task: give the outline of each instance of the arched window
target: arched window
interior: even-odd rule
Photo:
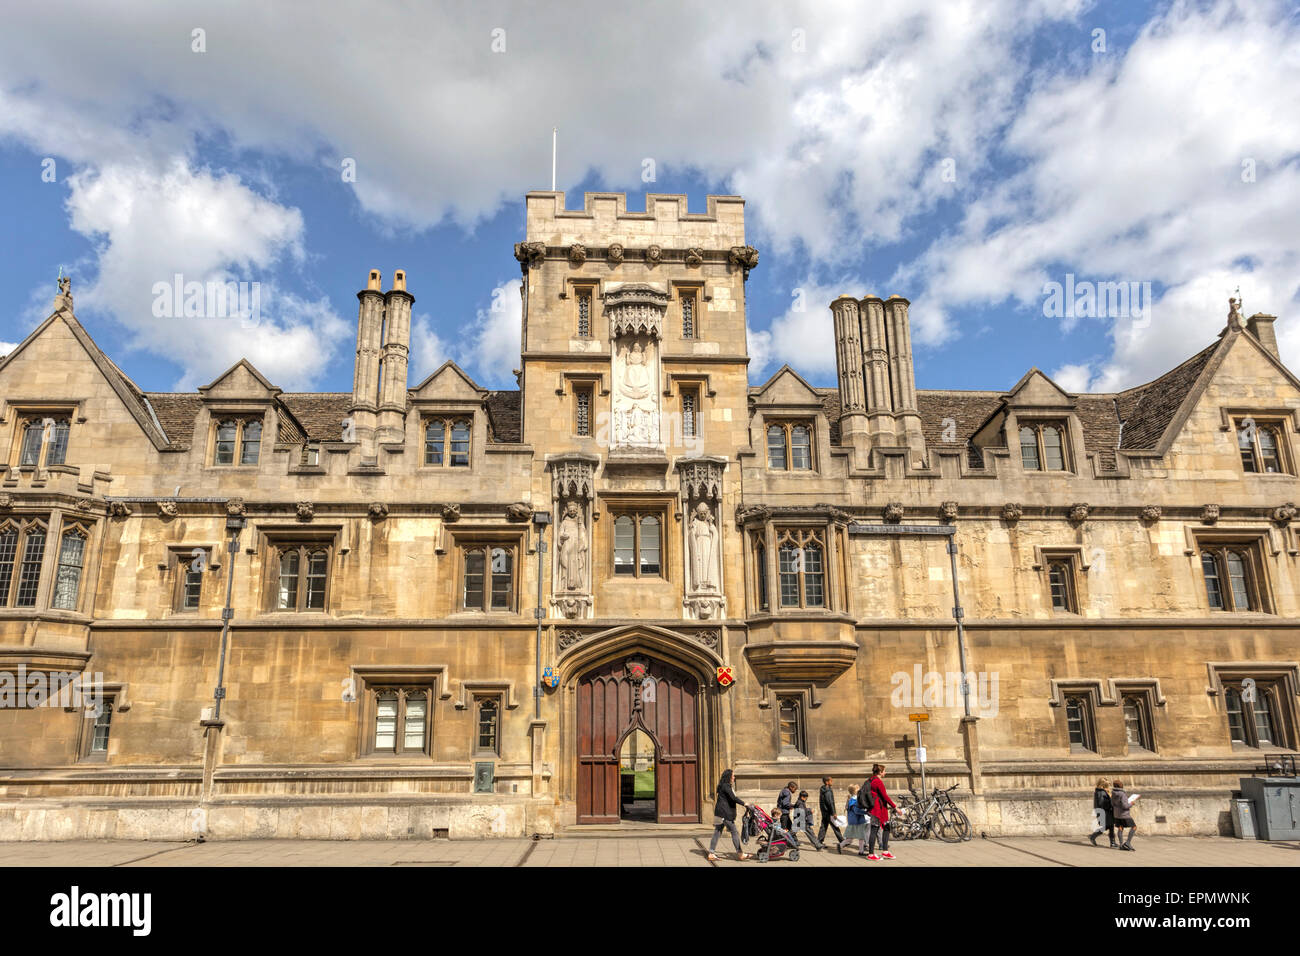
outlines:
[[[0,530],[0,605],[10,605],[10,595],[14,569],[17,557],[20,534],[19,527],[7,522]]]
[[[1081,696],[1068,696],[1065,701],[1069,742],[1072,750],[1094,751],[1095,747],[1090,707],[1087,699]]]
[[[811,454],[810,431],[808,426],[797,424],[791,427],[790,432],[791,464],[791,470],[811,470]]]
[[[1254,571],[1255,564],[1250,545],[1219,545],[1203,548],[1201,554],[1202,567],[1209,607],[1213,610],[1234,611],[1252,611],[1264,609],[1260,589],[1256,581]]]
[[[755,545],[755,574],[758,609],[763,610],[769,610],[767,571],[767,558],[766,547],[761,537],[757,537]]]
[[[29,419],[23,423],[23,433],[19,465],[37,466],[39,463],[43,432],[43,425],[40,419]]]
[[[40,575],[47,535],[44,526],[34,523],[30,523],[26,526],[22,551],[22,560],[14,603],[15,607],[35,607],[39,587]]]
[[[767,434],[769,461],[769,468],[773,470],[787,470],[787,460],[785,438],[785,429],[779,425],[770,425],[767,430]]]
[[[1063,450],[1061,432],[1057,427],[1050,425],[1044,425],[1041,432],[1043,444],[1045,470],[1064,470]]]
[[[70,423],[68,419],[55,419],[48,437],[48,446],[46,452],[46,464],[65,464],[67,447],[70,428]]]
[[[783,422],[769,425],[767,429],[767,438],[769,462],[769,470],[812,470],[812,426],[806,422]]]
[[[330,553],[330,549],[319,542],[286,543],[280,547],[279,568],[275,605],[277,609],[295,611],[324,611],[326,607]]]
[[[468,421],[458,420],[453,423],[451,429],[451,444],[450,463],[451,467],[468,467],[470,462],[470,425]]]
[[[445,425],[442,420],[431,420],[426,424],[425,435],[425,465],[442,465],[444,457]]]
[[[82,573],[86,540],[86,533],[79,528],[70,528],[62,534],[52,605],[56,608],[74,611],[77,607],[80,581]]]
[[[636,571],[635,562],[635,525],[633,517],[626,515],[621,515],[615,519],[614,528],[615,541],[614,546],[614,574],[629,575],[635,575]]]
[[[1025,470],[1042,470],[1038,451],[1037,437],[1034,429],[1029,427],[1020,427],[1019,436],[1022,458],[1022,465]]]
[[[253,420],[244,423],[242,440],[240,461],[241,465],[254,465],[258,463],[262,430],[261,421]]]
[[[802,701],[797,697],[789,696],[778,698],[778,736],[781,755],[804,755]]]
[[[1277,473],[1282,471],[1278,448],[1278,441],[1276,432],[1271,428],[1266,427],[1259,429],[1258,437],[1261,462],[1264,473]]]
[[[477,730],[476,749],[481,752],[498,754],[499,699],[495,697],[476,697],[477,711]]]
[[[791,529],[778,533],[778,560],[779,598],[781,607],[821,608],[827,606],[824,584],[825,575],[824,546],[819,532],[809,529]]]
[[[429,727],[429,692],[427,688],[386,687],[378,688],[374,696],[374,727],[372,752],[396,755],[411,755],[428,752]]]
[[[1058,422],[1029,422],[1021,425],[1018,432],[1021,449],[1022,466],[1025,471],[1061,471],[1067,468],[1065,441],[1066,431],[1064,425]]]
[[[218,424],[216,438],[215,463],[219,465],[233,464],[235,444],[237,435],[238,423],[234,420],[223,420]]]

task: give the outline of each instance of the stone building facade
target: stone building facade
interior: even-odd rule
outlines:
[[[922,390],[915,387],[906,298],[838,298],[831,304],[839,387],[815,388],[786,366],[761,385],[748,384],[744,291],[759,254],[746,243],[742,199],[718,195],[692,213],[682,196],[649,195],[645,212],[628,211],[623,194],[591,194],[573,211],[558,192],[529,193],[525,239],[514,248],[523,276],[522,350],[517,391],[485,390],[451,362],[417,384],[407,380],[412,295],[400,270],[386,292],[378,270],[361,289],[353,392],[285,393],[243,361],[194,394],[142,392],[89,338],[65,284],[48,319],[0,363],[0,436],[8,455],[0,493],[0,839],[476,836],[546,833],[645,815],[662,823],[708,821],[720,770],[735,767],[742,792],[770,800],[789,778],[812,791],[825,773],[847,786],[880,760],[894,788],[920,783],[915,714],[922,712],[927,782],[952,785],[978,828],[993,833],[1082,832],[1096,777],[1121,777],[1140,793],[1149,832],[1206,833],[1223,829],[1236,778],[1297,747],[1300,637],[1296,517],[1300,383],[1279,361],[1271,316],[1231,313],[1219,338],[1152,383],[1114,394],[1069,394],[1035,368],[1007,391]],[[650,773],[652,799],[633,800],[629,769]]]

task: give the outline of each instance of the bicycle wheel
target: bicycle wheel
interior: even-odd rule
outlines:
[[[972,839],[973,831],[969,820],[965,813],[959,807],[953,806],[952,811],[955,817],[959,827],[960,839],[964,841]]]
[[[939,808],[936,816],[934,828],[935,834],[940,840],[950,843],[962,842],[964,830],[962,824],[964,817],[959,820],[956,808],[946,806]],[[969,829],[969,823],[965,822],[965,827]]]

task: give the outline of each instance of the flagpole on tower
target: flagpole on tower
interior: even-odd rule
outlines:
[[[557,146],[557,127],[553,127],[553,144],[552,167],[552,179],[551,190],[553,193],[556,189],[556,168]]]

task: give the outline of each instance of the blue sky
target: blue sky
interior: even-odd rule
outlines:
[[[139,17],[93,5],[53,4],[12,16],[0,43],[0,167],[9,227],[0,234],[1,342],[19,342],[48,312],[59,267],[73,276],[78,316],[112,357],[147,390],[193,389],[244,356],[285,389],[350,390],[357,292],[369,268],[406,269],[415,299],[411,384],[451,357],[487,386],[510,387],[518,355],[517,313],[491,311],[493,299],[512,304],[525,191],[549,186],[551,125],[560,127],[558,185],[577,206],[584,190],[628,191],[630,208],[643,208],[645,192],[685,193],[698,211],[710,192],[745,196],[749,237],[762,257],[748,284],[751,380],[760,381],[786,361],[818,385],[835,384],[828,303],[841,292],[909,297],[919,387],[1006,389],[1035,364],[1072,390],[1112,390],[1148,380],[1207,344],[1223,325],[1229,293],[1240,286],[1247,310],[1276,313],[1284,360],[1300,359],[1300,16],[1293,4],[990,2],[881,5],[868,19],[854,5],[777,3],[736,11],[668,2],[648,8],[575,3],[560,13],[507,4],[368,7],[363,30],[353,10],[322,2],[305,18],[249,4],[142,6]],[[153,285],[177,274],[261,283],[261,322],[153,316]],[[1071,319],[1044,315],[1044,283],[1118,280],[1151,291],[1148,312]],[[356,160],[355,183],[340,175],[346,160]],[[654,160],[655,182],[641,181],[646,158]]]

